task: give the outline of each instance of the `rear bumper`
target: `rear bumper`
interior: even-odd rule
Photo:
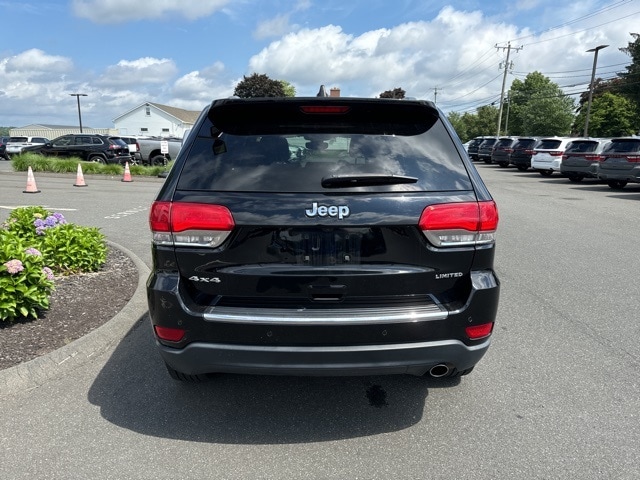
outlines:
[[[564,162],[561,166],[560,171],[562,174],[567,176],[576,175],[584,177],[594,178],[598,178],[598,164],[584,165],[567,165],[566,166]]]
[[[500,287],[498,279],[491,270],[472,272],[472,289],[467,301],[453,310],[444,309],[441,305],[409,309],[394,307],[370,309],[333,310],[329,308],[315,311],[303,310],[228,308],[216,307],[197,313],[184,304],[176,276],[151,275],[147,287],[151,321],[153,325],[200,330],[184,345],[157,341],[157,347],[164,361],[176,371],[190,375],[220,372],[253,374],[321,376],[396,374],[423,375],[436,365],[445,364],[452,371],[463,371],[472,367],[482,358],[489,346],[491,337],[473,342],[463,342],[460,335],[469,323],[480,324],[495,321]],[[214,334],[204,335],[219,327]]]
[[[617,167],[619,168],[608,168],[601,166],[598,172],[598,177],[604,180],[618,180],[632,182],[640,182],[640,164],[629,168]]]
[[[391,345],[327,346],[300,347],[284,346],[256,346],[201,343],[192,343],[182,349],[174,349],[157,343],[161,356],[166,363],[177,371],[191,375],[219,372],[232,373],[278,375],[331,376],[398,374],[423,375],[436,365],[443,364],[461,371],[473,367],[487,351],[490,343],[490,338],[479,345],[469,346],[454,340]]]

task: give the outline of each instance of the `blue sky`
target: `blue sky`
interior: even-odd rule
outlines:
[[[316,94],[320,85],[340,88],[343,96],[375,97],[385,90],[401,87],[410,96],[435,100],[444,111],[469,111],[499,100],[506,49],[508,41],[512,46],[507,84],[535,70],[545,74],[571,95],[588,89],[594,54],[585,51],[601,44],[611,45],[599,52],[597,77],[611,78],[631,60],[618,49],[633,41],[630,32],[640,32],[640,0],[583,0],[579,2],[560,2],[556,0],[454,0],[450,1],[316,0],[267,1],[247,0],[45,0],[26,2],[0,0],[2,28],[0,47],[0,126],[21,126],[33,123],[77,124],[77,103],[68,93],[87,93],[81,100],[84,125],[98,128],[113,127],[112,119],[147,101],[198,111],[213,99],[232,95],[236,83],[254,71],[293,83],[299,96]]]

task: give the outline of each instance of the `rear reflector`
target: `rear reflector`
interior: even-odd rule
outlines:
[[[158,338],[162,340],[174,342],[178,342],[182,340],[187,332],[183,329],[158,326],[156,325],[154,328],[155,333]]]
[[[470,340],[476,340],[484,338],[489,336],[492,332],[494,324],[492,321],[491,323],[487,323],[479,325],[469,326],[465,328],[466,334]]]
[[[499,222],[497,206],[494,201],[483,201],[481,202],[467,202],[431,205],[424,209],[419,222],[419,226],[429,241],[437,247],[452,247],[482,245],[495,243],[495,233]]]
[[[225,240],[235,225],[231,212],[226,207],[218,205],[178,202],[163,202],[157,201],[152,204],[149,221],[154,243],[160,245],[202,246],[217,247]]]

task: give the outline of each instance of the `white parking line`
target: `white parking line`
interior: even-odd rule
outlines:
[[[147,206],[138,206],[138,207],[106,216],[103,218],[108,219],[117,219],[143,212],[147,212],[149,207]]]
[[[48,210],[51,210],[59,212],[60,211],[77,211],[77,209],[73,208],[56,208],[45,205],[38,205]],[[32,205],[20,205],[10,206],[0,205],[0,209],[10,210],[14,210],[18,208],[22,208],[34,206]]]

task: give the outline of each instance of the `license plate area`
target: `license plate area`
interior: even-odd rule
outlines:
[[[275,240],[282,251],[287,251],[295,260],[297,265],[320,266],[357,265],[361,263],[363,255],[369,255],[373,252],[384,248],[384,240],[379,229],[375,228],[317,228],[295,228],[278,231]]]

